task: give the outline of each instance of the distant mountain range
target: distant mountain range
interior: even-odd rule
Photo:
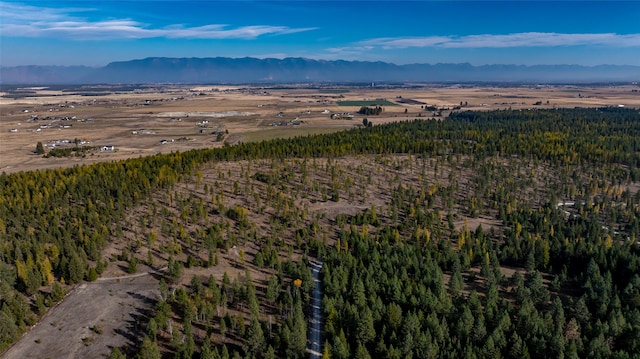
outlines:
[[[109,63],[105,67],[63,66],[30,66],[0,67],[0,84],[100,84],[167,83],[203,84],[226,83],[230,84],[253,83],[299,83],[362,82],[454,82],[459,83],[482,82],[529,83],[575,83],[598,82],[623,82],[640,81],[640,66],[604,65],[590,67],[575,65],[538,65],[534,66],[512,65],[491,65],[475,66],[468,64],[418,64],[398,65],[384,62],[338,61],[315,60],[303,58],[266,59],[248,58],[153,58]]]

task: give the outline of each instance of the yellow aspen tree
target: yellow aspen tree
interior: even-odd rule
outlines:
[[[518,222],[516,222],[516,232],[515,237],[518,238],[522,232],[522,225]]]
[[[538,244],[541,246],[542,250],[542,256],[543,268],[547,268],[550,261],[550,246],[548,241],[547,240],[543,240]]]
[[[609,235],[608,234],[605,238],[605,246],[608,250],[609,249],[612,247],[613,243],[612,237]]]
[[[44,284],[49,286],[52,282],[53,284],[54,276],[52,272],[52,266],[50,261],[48,257],[45,257],[43,261],[39,262],[40,264],[40,271],[42,275],[42,279]]]
[[[464,247],[466,240],[466,231],[465,233],[464,231],[460,233],[457,243],[457,247],[459,251],[460,250]]]
[[[368,225],[363,223],[360,235],[360,238],[363,239],[367,236],[368,232]]]
[[[329,359],[331,358],[329,350],[329,346],[325,344],[324,350],[323,352],[322,359]]]
[[[431,238],[431,232],[427,229],[425,229],[423,233],[423,236],[426,244],[428,244],[430,242]]]
[[[155,229],[151,229],[151,230],[148,237],[148,244],[150,248],[153,247],[158,238],[158,237],[157,233]]]
[[[25,283],[27,279],[27,270],[26,263],[22,261],[19,260],[15,262],[16,271],[17,273],[17,277],[21,279]]]

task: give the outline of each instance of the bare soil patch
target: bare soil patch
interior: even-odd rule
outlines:
[[[139,320],[148,314],[158,297],[158,280],[151,275],[144,275],[131,278],[78,284],[59,305],[54,308],[19,341],[4,354],[3,358],[11,359],[32,358],[91,358],[108,357],[113,347],[136,347],[141,338],[140,333],[144,332],[144,322]]]

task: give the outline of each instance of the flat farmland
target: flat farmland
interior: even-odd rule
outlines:
[[[337,104],[341,106],[397,106],[398,104],[389,101],[385,99],[376,99],[374,100],[359,100],[361,101],[356,100],[338,101]]]
[[[67,91],[42,88],[30,89],[29,98],[5,92],[0,99],[0,171],[8,173],[20,171],[87,164],[191,149],[216,147],[234,143],[332,132],[360,126],[364,117],[375,124],[419,118],[444,118],[452,110],[479,110],[531,108],[620,106],[640,107],[639,86],[530,86],[514,87],[425,85],[408,88],[351,87],[339,88],[279,88],[212,86],[171,86],[123,90],[109,88]],[[39,141],[47,152],[54,148],[74,147],[74,142],[96,149],[77,156],[47,158],[33,153]],[[363,104],[377,103],[386,100],[383,113],[377,116],[359,116],[357,112]],[[354,116],[331,119],[333,113],[347,113]]]

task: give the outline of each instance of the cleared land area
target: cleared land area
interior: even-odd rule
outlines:
[[[2,356],[7,359],[32,358],[93,358],[108,357],[113,347],[134,347],[139,345],[140,335],[145,330],[140,320],[148,315],[158,297],[158,281],[150,274],[78,284],[59,305],[54,308],[19,341]]]

